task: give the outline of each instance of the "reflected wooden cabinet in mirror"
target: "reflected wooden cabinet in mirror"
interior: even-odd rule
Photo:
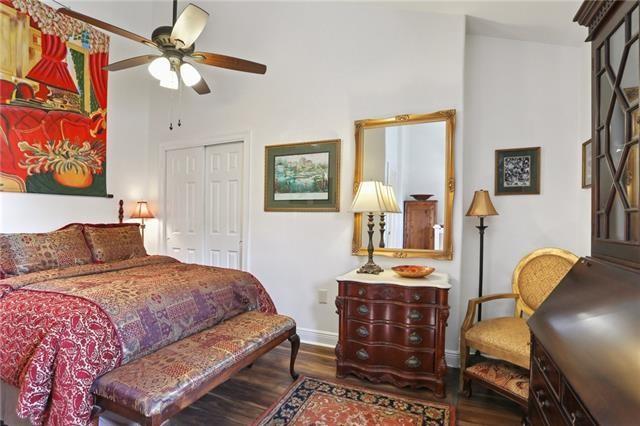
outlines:
[[[387,118],[359,120],[355,122],[356,151],[354,185],[354,195],[361,181],[378,181],[391,188],[400,210],[375,218],[375,228],[380,230],[380,235],[374,243],[376,255],[396,257],[422,257],[448,260],[452,259],[452,216],[455,185],[454,172],[454,154],[455,110],[444,110],[426,114],[405,114]],[[354,213],[353,255],[367,255],[367,228],[362,225],[362,213]]]
[[[640,78],[640,43],[639,39],[640,13],[637,1],[585,1],[574,19],[588,28],[592,52],[592,153],[593,175],[592,198],[592,256],[640,269],[640,158],[638,141],[640,133],[640,111],[638,105],[638,90]]]

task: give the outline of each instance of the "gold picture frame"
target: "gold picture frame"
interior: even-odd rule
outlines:
[[[393,248],[376,248],[373,255],[401,258],[428,258],[442,260],[451,260],[453,256],[453,205],[455,190],[454,148],[456,117],[456,109],[449,109],[426,114],[405,114],[387,118],[359,120],[355,122],[355,137],[356,147],[355,170],[353,192],[354,196],[363,177],[364,147],[364,130],[369,128],[386,127],[435,122],[445,122],[446,134],[445,158],[444,223],[445,229],[442,250]],[[354,229],[352,243],[352,255],[361,256],[367,256],[367,248],[362,246],[362,227],[363,221],[361,213],[354,213]]]

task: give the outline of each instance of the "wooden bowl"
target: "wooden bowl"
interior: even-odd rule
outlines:
[[[409,278],[422,278],[427,276],[436,270],[435,268],[418,265],[399,265],[391,268],[395,273],[402,277]]]
[[[411,194],[410,196],[416,200],[421,201],[425,201],[432,197],[435,194]]]

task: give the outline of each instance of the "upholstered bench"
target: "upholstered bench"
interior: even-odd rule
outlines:
[[[487,360],[475,364],[466,368],[463,373],[464,381],[463,391],[468,398],[472,395],[471,382],[474,381],[517,403],[525,410],[527,410],[529,390],[529,372],[521,367],[497,360]]]
[[[252,311],[237,316],[204,331],[174,343],[155,352],[118,368],[102,376],[94,383],[92,391],[96,399],[97,415],[107,410],[144,425],[159,425],[206,394],[241,369],[250,365],[259,357],[288,339],[292,345],[290,372],[293,379],[297,378],[294,368],[299,343],[294,320],[286,316],[269,314]]]

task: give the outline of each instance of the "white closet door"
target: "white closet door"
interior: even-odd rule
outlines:
[[[166,218],[165,223],[166,251],[167,255],[174,257],[181,261],[189,263],[203,263],[204,205],[203,201],[204,183],[204,147],[171,150],[166,152]]]
[[[242,194],[243,142],[207,146],[205,152],[206,169],[205,174],[205,255],[204,264],[228,268],[242,269]]]

